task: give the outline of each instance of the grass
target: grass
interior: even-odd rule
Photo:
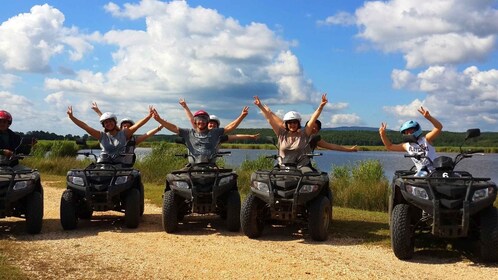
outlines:
[[[7,257],[4,253],[6,251],[13,251],[17,250],[15,248],[11,248],[12,245],[11,245],[9,240],[0,240],[0,279],[28,279],[22,272],[20,269],[10,264],[10,263]]]

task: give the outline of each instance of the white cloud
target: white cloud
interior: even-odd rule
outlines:
[[[115,16],[137,20],[143,18],[146,23],[146,30],[113,30],[103,34],[101,38],[103,42],[117,46],[118,50],[112,54],[115,64],[107,73],[88,73],[89,76],[98,76],[97,81],[83,81],[80,76],[73,80],[47,79],[46,88],[55,91],[64,91],[68,96],[74,92],[94,94],[99,91],[111,98],[134,98],[168,100],[187,97],[196,102],[208,98],[222,101],[224,108],[228,108],[235,98],[250,98],[255,94],[254,89],[270,95],[280,102],[290,104],[315,100],[318,95],[315,91],[311,81],[305,78],[297,57],[288,48],[292,43],[282,40],[264,24],[254,23],[243,26],[233,19],[225,17],[214,10],[201,7],[192,8],[184,1],[163,2],[154,0],[150,0],[132,4],[126,4],[121,7],[113,3],[106,4],[106,10]]]
[[[0,88],[1,88],[7,89],[13,87],[14,85],[15,84],[21,80],[22,79],[18,76],[11,74],[0,74]]]
[[[47,96],[44,100],[46,103],[54,105],[56,108],[61,109],[61,111],[67,107],[70,103],[65,97],[63,92],[57,92]]]
[[[332,16],[327,17],[325,20],[316,22],[320,25],[339,25],[346,26],[353,25],[357,22],[355,16],[349,13],[345,12],[338,12],[338,13]]]
[[[433,1],[403,0],[393,0],[384,2],[376,1],[367,2],[356,11],[357,24],[360,29],[359,37],[371,42],[380,49],[386,52],[400,52],[404,54],[408,69],[433,64],[459,63],[473,61],[480,61],[487,57],[495,48],[498,30],[498,10],[494,8],[493,1],[465,1],[455,0]]]
[[[336,114],[331,117],[329,122],[326,123],[326,126],[336,127],[339,126],[355,126],[360,125],[362,124],[361,119],[357,114],[353,113],[354,114]]]
[[[76,60],[81,59],[84,53],[92,49],[91,45],[78,35],[78,31],[74,29],[63,28],[63,24],[65,19],[63,14],[58,10],[46,4],[33,6],[29,13],[23,13],[13,17],[4,22],[0,26],[0,64],[0,69],[3,68],[8,71],[43,72],[49,71],[50,68],[49,63],[52,57],[63,52],[66,44],[74,50],[69,50],[71,59]]]
[[[439,66],[435,67],[431,67],[415,75],[401,71],[393,71],[393,80],[403,80],[397,76],[410,76],[406,83],[399,83],[400,88],[405,89],[416,90],[427,93],[427,97],[423,100],[415,100],[407,105],[389,106],[384,108],[385,111],[402,119],[411,118],[416,118],[423,120],[417,110],[418,107],[423,106],[430,110],[431,114],[435,116],[442,122],[446,129],[453,131],[461,131],[473,126],[484,123],[490,125],[482,128],[490,130],[497,130],[493,124],[498,123],[498,70],[480,71],[477,67],[473,66],[469,67],[461,72],[452,67],[445,67]]]

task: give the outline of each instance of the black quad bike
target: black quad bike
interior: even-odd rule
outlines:
[[[392,248],[397,258],[405,260],[413,257],[415,247],[414,242],[417,237],[426,234],[441,238],[466,238],[470,241],[477,241],[482,261],[498,261],[498,211],[493,205],[496,198],[497,185],[488,178],[480,178],[474,177],[469,172],[455,170],[456,165],[463,159],[472,157],[477,151],[462,151],[462,144],[460,148],[460,153],[453,159],[446,156],[437,157],[433,162],[434,171],[425,177],[415,177],[414,169],[396,171],[390,188],[389,201],[390,229]],[[476,137],[480,135],[480,129],[468,129],[465,140]],[[413,138],[404,140],[415,142]]]
[[[8,158],[2,155],[0,157],[0,218],[8,217],[12,216],[17,217],[24,218],[26,222],[26,232],[33,234],[41,233],[42,223],[44,209],[43,200],[43,190],[40,177],[38,170],[29,168],[19,169],[15,168],[19,161],[29,154],[32,141],[32,139],[23,138],[20,145],[16,148],[12,157]]]
[[[237,185],[237,175],[233,170],[219,167],[216,163],[216,158],[231,154],[229,152],[218,152],[210,157],[187,154],[181,154],[175,155],[182,157],[191,159],[191,162],[183,169],[174,171],[167,175],[163,197],[162,218],[163,229],[168,233],[172,233],[178,230],[178,222],[183,220],[184,216],[194,213],[197,214],[216,214],[226,221],[226,226],[229,231],[236,232],[240,230],[240,207],[241,203],[240,196]],[[180,144],[185,144],[184,138],[179,138],[175,141]]]
[[[97,161],[97,155],[91,151],[77,153],[89,157],[93,157],[94,161],[89,166],[83,169],[71,169],[67,174],[67,188],[63,193],[61,198],[60,213],[60,219],[63,229],[67,230],[76,229],[79,219],[91,219],[94,211],[107,211],[111,210],[124,212],[124,219],[126,227],[131,228],[138,228],[140,218],[144,211],[144,187],[141,179],[141,175],[140,171],[123,165],[120,157],[131,156],[126,153],[117,158],[102,157]]]
[[[324,241],[328,239],[328,228],[332,218],[332,192],[329,186],[329,177],[327,173],[313,170],[312,172],[304,173],[299,169],[299,162],[288,162],[284,161],[281,165],[276,164],[272,170],[257,170],[251,176],[251,190],[241,206],[241,227],[245,235],[254,240],[262,235],[265,224],[300,224],[308,228],[311,238],[316,241]],[[316,153],[302,155],[310,158],[321,155]],[[267,157],[277,160],[279,155],[272,155]],[[274,138],[272,143],[276,146]]]

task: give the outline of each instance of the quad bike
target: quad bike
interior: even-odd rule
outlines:
[[[20,146],[16,148],[12,157],[8,158],[2,155],[0,157],[0,218],[12,216],[24,218],[26,222],[26,232],[33,234],[41,233],[42,223],[44,209],[43,200],[43,190],[39,173],[37,169],[23,168],[15,168],[20,160],[30,153],[30,147],[33,139],[22,138]]]
[[[90,152],[79,152],[78,154],[88,157],[92,157],[96,160],[83,169],[71,169],[67,174],[67,188],[63,193],[61,198],[60,213],[60,218],[63,229],[67,230],[76,229],[79,219],[91,219],[94,211],[107,211],[111,210],[124,212],[124,219],[126,227],[131,228],[137,228],[139,224],[139,220],[144,211],[144,188],[141,179],[140,171],[122,164],[121,157],[132,156],[128,154],[123,154],[115,158],[107,157],[101,154],[98,161],[97,156],[91,149]]]
[[[216,163],[216,158],[231,154],[229,152],[218,152],[210,156],[205,156],[188,154],[181,154],[175,155],[190,159],[191,162],[183,169],[174,171],[167,175],[163,197],[162,218],[163,229],[168,233],[172,233],[178,230],[178,222],[183,220],[184,216],[194,213],[199,214],[216,214],[226,221],[226,226],[229,231],[236,232],[240,230],[240,195],[237,186],[237,175],[233,170],[219,167]],[[175,141],[180,144],[185,144],[184,138],[179,138]]]
[[[415,247],[414,240],[424,234],[430,234],[435,237],[444,238],[465,238],[478,242],[478,246],[482,260],[487,261],[498,261],[498,211],[493,205],[496,198],[497,185],[488,178],[480,178],[474,177],[469,172],[455,170],[456,165],[465,158],[469,158],[479,151],[462,151],[462,143],[459,154],[454,158],[443,156],[438,157],[432,162],[434,169],[425,177],[416,177],[414,167],[410,170],[399,170],[395,172],[390,189],[389,202],[390,229],[392,248],[397,258],[405,260],[413,257]],[[476,137],[480,135],[480,129],[468,129],[465,140]],[[404,157],[418,157],[409,154]],[[413,139],[404,139],[413,142],[417,141]]]
[[[312,239],[316,241],[324,241],[328,239],[328,228],[332,218],[332,192],[329,186],[329,178],[327,173],[313,170],[312,172],[304,173],[300,170],[299,158],[296,162],[287,162],[282,158],[282,164],[276,164],[272,170],[257,170],[251,176],[251,190],[241,206],[241,227],[245,235],[253,239],[260,237],[266,224],[298,224],[306,226]],[[315,153],[302,155],[309,158],[322,155]],[[266,157],[277,160],[279,156],[271,155]],[[276,146],[274,138],[272,142]]]

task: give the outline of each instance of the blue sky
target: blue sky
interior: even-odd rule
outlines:
[[[84,134],[67,118],[66,107],[72,105],[76,116],[97,129],[100,125],[90,105],[95,100],[103,111],[114,111],[119,118],[130,117],[136,120],[146,115],[149,104],[155,106],[163,118],[180,126],[189,125],[177,100],[184,97],[193,111],[203,109],[220,117],[223,125],[237,117],[244,106],[251,106],[249,115],[239,127],[254,128],[269,126],[253,104],[253,96],[257,95],[274,111],[282,115],[289,110],[298,110],[306,120],[318,105],[322,93],[327,93],[329,103],[320,117],[325,127],[354,126],[378,127],[381,122],[387,122],[388,128],[397,129],[402,122],[411,119],[420,121],[424,129],[431,129],[430,123],[422,118],[416,109],[423,106],[442,122],[446,131],[460,131],[476,127],[486,131],[498,131],[498,5],[497,1],[481,0],[301,1],[221,0],[175,1],[6,1],[0,11],[0,89],[1,107],[14,115],[12,130],[19,131],[45,130],[59,134]],[[157,126],[152,119],[142,131]]]

